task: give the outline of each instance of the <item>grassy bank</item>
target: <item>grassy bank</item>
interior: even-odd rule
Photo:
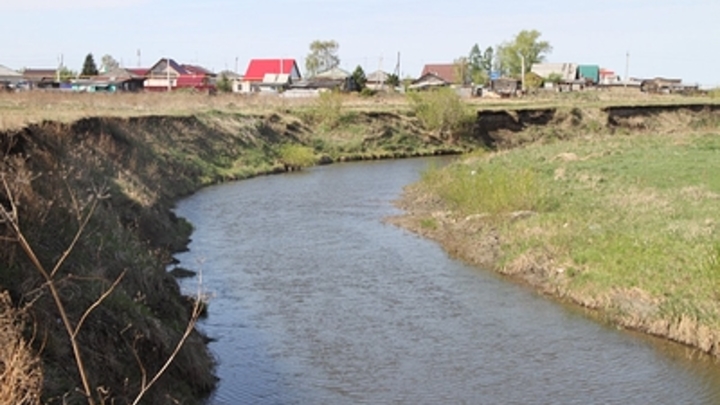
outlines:
[[[582,118],[566,126],[535,127],[513,134],[529,142],[507,150],[470,155],[450,168],[426,172],[421,182],[409,189],[403,204],[411,216],[398,221],[443,243],[452,253],[473,262],[526,281],[547,293],[595,309],[615,323],[669,338],[720,356],[720,306],[718,302],[720,279],[720,179],[715,175],[720,169],[720,114],[713,110],[664,113],[633,118],[616,127],[588,128]],[[597,115],[583,112],[587,118]]]
[[[12,353],[0,359],[2,365],[13,369],[13,380],[3,380],[3,386],[14,389],[0,392],[0,402],[13,403],[30,392],[30,403],[87,403],[86,392],[91,392],[95,403],[130,404],[146,383],[171,355],[192,315],[192,300],[181,295],[176,281],[166,271],[174,252],[185,248],[192,227],[170,213],[174,202],[206,185],[336,161],[458,153],[473,147],[472,139],[448,142],[423,129],[415,118],[403,112],[359,111],[344,107],[325,115],[321,105],[312,104],[293,110],[242,113],[211,110],[194,114],[91,117],[69,122],[45,121],[0,133],[0,178],[0,204],[8,215],[0,220],[0,292],[9,292],[0,302],[0,341],[6,347],[21,347],[22,364],[10,363]],[[167,370],[140,403],[157,404],[196,403],[214,387],[213,360],[205,345],[205,337],[194,330]],[[16,221],[33,252],[24,249],[21,237],[10,225]],[[83,360],[88,389],[78,370],[77,357]],[[54,272],[49,280],[38,267]],[[78,333],[68,333],[64,319]],[[64,309],[59,310],[55,292]]]

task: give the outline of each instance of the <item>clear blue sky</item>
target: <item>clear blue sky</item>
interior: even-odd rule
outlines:
[[[85,54],[92,52],[98,62],[103,54],[110,54],[129,68],[138,65],[137,49],[141,49],[141,65],[148,66],[167,55],[183,63],[196,63],[216,71],[235,68],[236,58],[242,73],[251,58],[293,57],[297,59],[302,71],[309,43],[317,39],[339,41],[341,66],[349,71],[359,64],[369,73],[379,67],[392,72],[400,51],[402,75],[418,76],[424,63],[450,63],[457,57],[467,55],[473,44],[478,43],[483,49],[509,40],[522,29],[538,29],[554,49],[546,61],[598,64],[624,75],[627,51],[630,55],[630,77],[681,77],[685,82],[713,86],[720,84],[720,0],[555,0],[551,1],[519,0],[254,0],[3,0],[2,10],[0,63],[12,68],[56,66],[60,54],[71,69],[80,70]]]

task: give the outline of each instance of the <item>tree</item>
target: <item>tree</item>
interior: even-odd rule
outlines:
[[[390,73],[392,74],[388,74],[386,82],[386,84],[394,88],[399,87],[400,85],[400,79],[398,75],[394,73]]]
[[[352,77],[354,82],[356,86],[356,91],[360,92],[366,87],[367,79],[363,69],[360,65],[358,65],[352,74]]]
[[[233,88],[232,82],[230,80],[227,75],[228,74],[222,73],[221,76],[216,85],[217,90],[221,92],[227,93],[232,92]]]
[[[101,66],[100,70],[106,73],[114,70],[119,68],[121,66],[120,65],[111,55],[107,54],[101,58]]]
[[[522,60],[524,56],[525,69],[526,73],[532,65],[544,61],[547,54],[552,51],[552,47],[548,41],[538,41],[541,34],[538,30],[524,30],[517,34],[513,41],[503,43],[498,48],[498,56],[501,69],[504,73],[517,77],[521,77]]]
[[[463,86],[469,83],[471,79],[471,67],[467,57],[461,57],[454,60],[454,68],[455,78],[456,84],[463,85]]]
[[[73,71],[68,68],[64,66],[62,67],[61,67],[58,73],[60,83],[61,82],[66,83],[73,79],[77,77],[77,72]]]
[[[495,53],[493,47],[489,46],[484,52],[481,61],[481,66],[483,70],[488,74],[488,78],[493,70],[494,63],[495,57]]]
[[[339,45],[336,41],[332,40],[327,41],[315,40],[310,45],[310,52],[306,59],[306,69],[307,75],[311,77],[319,73],[339,66],[340,60],[338,55]]]
[[[494,51],[492,47],[488,47],[483,53],[477,43],[476,43],[471,49],[468,58],[470,73],[470,77],[473,83],[478,84],[483,84],[488,81],[493,67]]]
[[[86,57],[84,62],[83,67],[81,74],[83,76],[94,76],[98,75],[98,70],[93,57],[92,53],[89,53]]]

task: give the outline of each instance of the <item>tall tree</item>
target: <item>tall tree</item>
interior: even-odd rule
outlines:
[[[98,70],[93,57],[92,53],[90,53],[86,56],[81,73],[82,76],[94,76],[98,75]]]
[[[363,69],[360,65],[358,65],[352,74],[352,77],[354,82],[356,86],[356,90],[359,92],[363,90],[366,86],[367,80],[365,73]]]
[[[471,49],[468,57],[468,61],[470,69],[470,76],[474,84],[483,84],[487,82],[490,76],[494,55],[493,47],[488,47],[483,53],[477,43],[476,43]]]
[[[527,72],[533,64],[539,63],[544,61],[547,54],[552,51],[552,47],[549,42],[539,40],[541,33],[536,30],[523,30],[511,41],[504,43],[498,47],[498,57],[500,66],[503,72],[517,77],[521,77],[522,60],[524,56],[525,70]]]
[[[488,77],[493,70],[495,58],[495,54],[494,50],[492,46],[488,46],[485,50],[481,59],[481,67],[487,73]]]
[[[467,85],[471,80],[471,67],[468,58],[464,57],[461,57],[454,60],[455,84],[463,85]]]
[[[310,52],[306,59],[306,69],[307,75],[311,77],[319,73],[339,66],[340,60],[338,55],[339,45],[336,41],[332,40],[327,41],[315,40],[310,45]]]
[[[120,65],[111,55],[107,54],[101,57],[101,68],[100,70],[105,73],[112,71],[119,68],[121,66]]]

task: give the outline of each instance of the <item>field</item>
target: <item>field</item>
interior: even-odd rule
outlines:
[[[593,133],[581,129],[573,136],[571,128],[554,128],[565,133],[563,137],[542,137],[537,141],[505,151],[477,153],[446,169],[428,171],[421,182],[410,189],[402,205],[411,211],[411,227],[439,241],[460,257],[532,284],[548,294],[598,310],[611,322],[676,340],[718,355],[720,338],[720,222],[717,216],[720,205],[720,116],[716,113],[675,112],[635,121],[638,129],[600,129]]]
[[[196,114],[211,111],[253,113],[261,114],[271,112],[308,109],[317,106],[319,100],[310,98],[298,98],[294,99],[256,95],[220,94],[212,97],[202,93],[170,93],[81,94],[83,93],[38,92],[0,93],[0,130],[16,129],[31,123],[46,121],[70,122],[87,117],[120,117],[158,115],[172,116]],[[559,107],[578,107],[598,108],[611,105],[647,105],[681,103],[720,103],[720,98],[647,95],[635,90],[617,91],[593,91],[582,93],[553,93],[514,99],[476,98],[464,100],[471,108],[484,109],[505,109]],[[398,94],[370,97],[364,97],[354,94],[340,97],[343,109],[353,111],[382,111],[401,112],[409,110],[406,96]]]

